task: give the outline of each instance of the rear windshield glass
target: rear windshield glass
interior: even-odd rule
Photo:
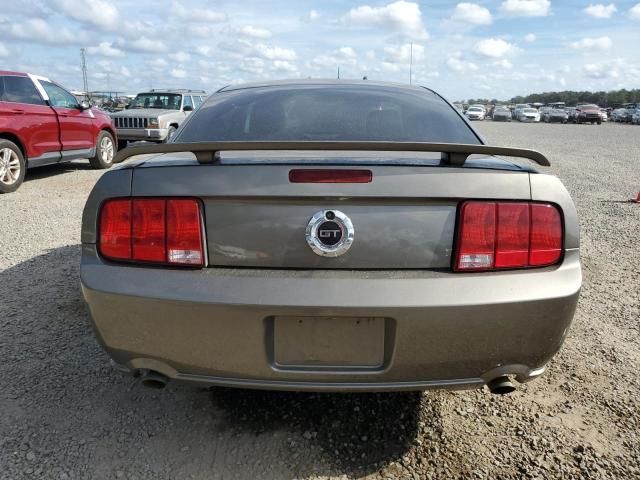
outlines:
[[[479,144],[479,139],[455,109],[430,91],[376,86],[353,85],[335,86],[313,85],[250,88],[214,94],[198,111],[191,115],[174,141],[178,142],[286,140],[305,141],[404,141]]]

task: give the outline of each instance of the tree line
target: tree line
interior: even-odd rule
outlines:
[[[622,89],[608,92],[602,91],[595,92],[585,91],[567,91],[553,92],[535,93],[524,96],[517,96],[505,101],[501,101],[496,99],[470,99],[464,103],[473,104],[493,104],[540,103],[547,104],[557,102],[564,102],[569,106],[573,106],[579,103],[591,103],[596,104],[602,107],[616,107],[626,103],[636,103],[640,102],[640,89],[626,90],[628,89]]]

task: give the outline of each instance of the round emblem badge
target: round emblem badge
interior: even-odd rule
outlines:
[[[345,253],[351,246],[354,240],[354,227],[349,217],[342,212],[335,210],[322,210],[314,215],[309,222],[306,229],[306,240],[312,250],[318,255],[328,257],[336,257]]]

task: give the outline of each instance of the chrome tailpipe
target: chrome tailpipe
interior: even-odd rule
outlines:
[[[140,373],[140,380],[143,386],[153,389],[161,389],[165,387],[170,380],[167,376],[155,371],[147,370]]]
[[[491,380],[486,384],[490,392],[494,394],[501,395],[505,395],[510,393],[514,391],[515,387],[511,381],[508,376],[500,376]]]

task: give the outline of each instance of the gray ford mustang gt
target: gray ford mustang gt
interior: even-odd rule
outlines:
[[[140,377],[146,386],[161,387],[171,381],[265,389],[328,391],[422,390],[432,388],[478,388],[486,385],[494,394],[513,391],[513,379],[523,383],[540,375],[561,346],[573,317],[581,284],[578,218],[569,194],[557,177],[536,171],[525,159],[547,166],[548,160],[536,151],[486,145],[464,117],[438,94],[426,88],[364,81],[309,81],[228,86],[213,94],[181,127],[171,144],[127,148],[119,153],[120,167],[102,175],[83,209],[81,284],[99,340],[118,368]]]

